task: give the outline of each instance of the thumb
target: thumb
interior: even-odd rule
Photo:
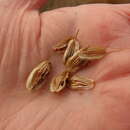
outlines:
[[[34,60],[32,53],[35,54],[35,53],[37,49],[33,46],[37,46],[36,44],[38,43],[40,35],[40,25],[41,21],[40,16],[38,9],[39,8],[44,4],[45,4],[47,0],[0,0],[0,48],[3,48],[1,52],[0,53],[0,71],[3,75],[3,77],[0,82],[0,83],[4,81],[7,82],[3,79],[5,78],[9,79],[13,81],[15,81],[12,79],[17,79],[17,75],[20,71],[21,72],[20,79],[22,79],[24,74],[23,70],[24,70],[25,65],[26,67],[28,63],[26,59],[28,55],[30,57],[31,61],[35,61]],[[8,67],[8,73],[4,72],[5,68],[7,70]],[[10,75],[7,74],[9,73],[14,75],[14,78]],[[34,50],[31,53],[30,50]],[[6,62],[7,64],[4,63]]]

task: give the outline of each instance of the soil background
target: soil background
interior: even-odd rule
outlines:
[[[130,3],[130,0],[48,0],[47,4],[43,7],[45,8],[41,8],[41,11],[54,9],[57,8],[69,6],[72,6],[84,4],[97,3],[111,3],[115,4],[124,3]]]

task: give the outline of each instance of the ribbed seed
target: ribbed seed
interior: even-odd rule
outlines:
[[[95,82],[94,84],[94,80],[87,78],[85,78],[77,76],[73,76],[69,81],[69,87],[72,89],[76,89],[74,90],[81,89],[87,89],[88,90],[94,88]]]
[[[67,85],[67,84],[70,74],[68,71],[65,71],[63,72],[59,75],[53,78],[50,85],[50,91],[53,92],[59,92],[63,90]]]
[[[73,39],[71,40],[70,40],[66,49],[64,53],[63,59],[63,63],[66,64],[66,63],[70,57],[72,57],[76,51],[77,52],[80,48],[79,43],[77,40]]]
[[[44,61],[42,62],[32,70],[33,71],[29,74],[26,84],[26,88],[29,90],[31,90],[39,88],[41,84],[45,79],[50,71],[51,67],[51,63],[48,61]]]

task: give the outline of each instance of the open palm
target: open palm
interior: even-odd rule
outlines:
[[[66,38],[75,34],[78,28],[80,30],[78,38],[82,46],[93,45],[101,45],[110,48],[129,48],[130,42],[130,5],[110,5],[106,4],[84,5],[76,7],[63,8],[39,14],[38,10],[35,9],[38,8],[44,3],[44,0],[30,0],[22,1],[15,0],[7,1],[7,0],[0,1],[0,70],[0,130],[130,130],[130,113],[129,115],[130,104],[130,49],[125,49],[119,52],[114,52],[108,55],[102,60],[93,63],[85,69],[80,71],[80,75],[94,79],[96,82],[96,88],[90,91],[74,91],[66,90],[60,94],[53,94],[48,91],[49,86],[49,82],[52,76],[62,71],[63,70],[62,59],[61,55],[55,54],[51,48],[58,42]],[[40,90],[30,93],[25,88],[26,79],[30,71],[39,63],[48,58],[53,64],[52,72],[47,81]]]

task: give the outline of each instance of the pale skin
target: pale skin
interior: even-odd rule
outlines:
[[[38,8],[44,4],[44,0],[20,0],[1,0],[0,4],[0,70],[0,130],[129,130],[130,128],[130,82],[130,50],[128,49],[122,51],[109,54],[103,59],[98,62],[93,63],[84,70],[80,71],[80,75],[94,79],[96,83],[95,89],[88,91],[72,91],[67,89],[59,95],[48,92],[50,78],[62,71],[63,67],[61,57],[53,52],[52,48],[57,42],[75,34],[77,29],[80,29],[78,38],[84,48],[87,44],[94,45],[100,45],[112,48],[129,48],[130,40],[130,4],[122,5],[109,5],[105,4],[85,5],[72,8],[64,8],[38,14]],[[52,62],[53,66],[52,72],[47,80],[46,84],[43,85],[42,89],[32,93],[28,92],[25,88],[26,79],[30,71],[40,62],[45,59],[48,59]]]

